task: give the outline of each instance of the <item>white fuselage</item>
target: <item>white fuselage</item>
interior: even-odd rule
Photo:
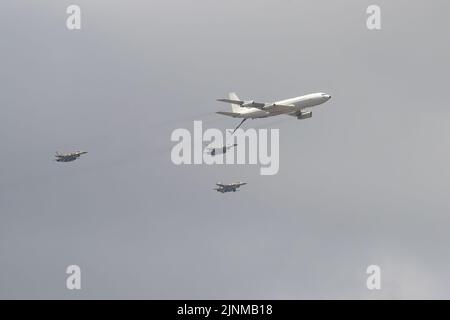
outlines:
[[[299,112],[304,109],[310,108],[324,103],[328,101],[331,97],[330,95],[323,93],[314,93],[292,98],[283,100],[275,102],[272,104],[281,105],[291,105],[293,106],[292,110],[280,112],[273,112],[267,111],[252,107],[248,108],[241,108],[238,118],[245,118],[249,119],[262,118],[273,116],[281,114],[295,114]]]

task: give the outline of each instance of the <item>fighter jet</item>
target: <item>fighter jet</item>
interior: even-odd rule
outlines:
[[[214,156],[224,154],[233,148],[237,147],[237,144],[235,143],[233,138],[231,134],[227,130],[225,140],[224,142],[220,141],[205,142],[204,146],[204,150],[203,152],[211,156]]]
[[[81,155],[86,154],[88,153],[84,151],[76,151],[76,152],[64,154],[57,152],[56,151],[55,157],[56,157],[55,161],[60,162],[70,162],[75,160],[79,158]]]
[[[222,146],[214,145],[210,145],[205,148],[205,152],[210,155],[213,156],[221,154],[224,154],[230,149],[237,146],[237,144],[235,143],[233,144],[226,145]]]
[[[214,189],[215,190],[222,193],[231,192],[231,191],[236,192],[239,187],[243,185],[244,185],[248,184],[244,182],[239,182],[228,184],[223,184],[219,182],[215,184],[219,187]]]
[[[270,103],[265,103],[255,102],[254,100],[246,101],[240,100],[235,93],[229,93],[229,99],[217,99],[217,101],[231,103],[231,112],[225,112],[219,111],[218,114],[220,114],[236,118],[244,118],[235,129],[233,133],[248,119],[253,119],[270,117],[282,114],[293,116],[300,120],[310,118],[312,117],[312,111],[309,111],[308,109],[326,102],[332,97],[328,94],[324,93],[314,93]]]

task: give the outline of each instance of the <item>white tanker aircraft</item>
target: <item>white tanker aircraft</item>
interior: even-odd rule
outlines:
[[[265,118],[284,114],[296,117],[301,120],[313,117],[312,116],[312,111],[309,111],[308,109],[326,102],[332,97],[328,94],[319,92],[305,95],[270,103],[265,103],[255,102],[254,100],[246,101],[240,100],[235,93],[230,93],[228,99],[217,99],[217,101],[231,103],[231,112],[227,112],[219,111],[218,114],[220,114],[236,118],[241,118],[243,119],[238,126],[234,129],[233,133],[248,119]]]

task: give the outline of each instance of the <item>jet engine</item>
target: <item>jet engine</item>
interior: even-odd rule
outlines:
[[[309,118],[313,117],[312,116],[312,111],[308,111],[306,112],[301,112],[297,115],[297,119],[301,120]]]

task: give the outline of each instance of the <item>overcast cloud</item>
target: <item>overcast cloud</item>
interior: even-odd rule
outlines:
[[[449,1],[378,1],[222,0],[127,1],[111,0],[44,1],[2,0],[0,6],[1,61],[0,84],[0,298],[135,298],[150,299],[283,298],[450,298],[450,272],[449,127],[448,85],[450,45],[448,39]],[[313,118],[299,122],[294,118],[247,121],[243,126],[280,128],[280,172],[273,176],[260,176],[258,165],[176,166],[170,161],[170,133],[176,128],[193,128],[193,120],[203,120],[204,127],[233,128],[239,121],[213,113],[229,107],[214,100],[235,90],[243,100],[272,101],[320,91],[333,95],[329,102],[313,110]],[[82,291],[70,291],[65,288],[66,266],[77,263],[82,269]],[[370,32],[366,27],[366,7],[371,4],[381,5],[382,30]],[[366,268],[375,263],[382,269],[382,291],[369,291],[366,287]],[[66,7],[77,3],[82,9],[82,30],[66,30]],[[212,190],[216,181],[231,182],[239,179],[249,183],[237,193],[221,194]],[[80,149],[90,152],[73,163],[52,162],[54,152]]]

